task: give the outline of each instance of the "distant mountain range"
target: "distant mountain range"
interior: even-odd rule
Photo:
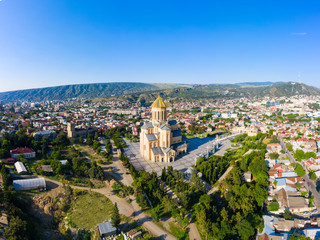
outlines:
[[[52,100],[83,99],[109,98],[136,101],[144,98],[146,101],[154,99],[160,92],[168,99],[192,99],[197,98],[202,99],[215,98],[262,97],[266,96],[275,97],[279,97],[283,96],[288,97],[296,95],[320,95],[320,89],[303,84],[289,82],[248,82],[232,84],[189,85],[187,84],[167,84],[145,83],[123,82],[113,82],[111,83],[105,83],[85,84],[71,85],[13,91],[0,93],[0,101],[6,102],[11,101],[35,101]]]
[[[104,83],[84,84],[70,85],[51,87],[32,89],[21,90],[5,92],[0,93],[0,101],[6,102],[19,100],[20,101],[32,101],[55,100],[65,100],[74,98],[81,99],[103,98],[107,97],[114,96],[131,93],[148,91],[155,90],[178,88],[189,86],[185,84],[168,84],[146,83],[122,82],[113,82],[109,83]]]
[[[241,84],[199,85],[182,88],[161,90],[161,92],[167,101],[179,101],[197,99],[204,99],[208,100],[213,99],[229,99],[245,97],[249,98],[270,96],[268,97],[289,97],[297,95],[306,95],[310,96],[313,95],[320,96],[320,89],[300,83],[289,82],[289,83],[262,83]],[[148,92],[127,94],[115,97],[113,98],[121,100],[138,101],[142,99],[148,102],[153,100],[159,93],[159,91],[152,91]]]
[[[265,86],[277,84],[281,84],[285,82],[244,82],[242,83],[235,83],[235,85],[244,86]]]

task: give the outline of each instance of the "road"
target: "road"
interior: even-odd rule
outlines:
[[[320,195],[316,188],[316,186],[314,182],[309,178],[308,171],[309,170],[305,169],[306,173],[303,177],[305,180],[309,190],[312,194],[314,197],[314,203],[317,208],[318,211],[320,211]],[[298,163],[300,164],[293,156],[291,152],[287,149],[285,142],[282,140],[280,136],[278,136],[278,140],[280,141],[280,146],[281,144],[282,149],[284,149],[289,158],[291,163]]]

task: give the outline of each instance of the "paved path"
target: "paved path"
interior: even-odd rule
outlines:
[[[316,206],[318,211],[320,211],[320,195],[316,188],[316,186],[314,182],[310,179],[308,174],[308,170],[304,168],[306,172],[306,174],[302,177],[304,178],[309,189],[310,192],[311,190],[313,197],[314,195],[314,203]],[[280,142],[282,149],[284,149],[286,153],[289,157],[291,163],[297,163],[301,164],[294,158],[292,154],[287,148],[285,142],[280,138],[282,137],[278,136],[278,139]]]
[[[234,165],[230,165],[223,175],[220,177],[216,183],[216,186],[211,189],[207,194],[211,195],[212,193],[218,190],[218,186],[219,182],[225,179],[229,172],[233,169]]]
[[[189,239],[192,240],[201,240],[201,238],[198,231],[195,223],[190,223],[189,228]]]
[[[215,185],[217,185],[216,186],[209,190],[207,194],[211,195],[214,192],[218,190],[218,186],[219,182],[220,182],[225,179],[229,172],[233,169],[234,165],[230,165],[226,171],[224,173],[217,181]],[[219,155],[224,155],[224,154],[228,148],[232,146],[231,142],[222,145],[226,147],[224,147],[218,151],[215,153]],[[236,136],[240,134],[234,134],[229,136],[228,136],[219,140],[220,141],[225,141],[229,138],[235,137]],[[223,154],[220,152],[221,150],[223,153]]]
[[[131,186],[134,180],[133,179],[130,173],[125,168],[122,163],[117,154],[116,148],[112,139],[111,141],[113,152],[113,162],[109,166],[116,168],[116,173],[121,176],[121,180],[120,180],[124,185]],[[126,173],[128,172],[129,174]]]

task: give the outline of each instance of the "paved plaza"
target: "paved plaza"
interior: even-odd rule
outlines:
[[[188,152],[177,156],[175,161],[167,163],[163,162],[153,162],[150,160],[146,160],[141,156],[140,151],[140,143],[130,143],[128,140],[124,139],[126,142],[128,147],[125,149],[125,153],[129,159],[130,163],[133,165],[136,170],[144,170],[151,173],[153,171],[160,175],[164,167],[172,166],[175,170],[186,171],[190,167],[195,164],[197,160],[201,154],[207,154],[208,150],[212,149],[216,141],[215,138],[205,137],[207,138],[196,138],[188,139]],[[231,141],[226,139],[221,141],[219,145],[218,149],[215,154],[223,155],[226,149],[231,148]]]

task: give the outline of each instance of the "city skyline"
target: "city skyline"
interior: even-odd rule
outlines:
[[[60,2],[54,1],[39,2],[34,0],[23,2],[3,0],[0,4],[0,77],[1,81],[0,92],[34,88],[87,83],[122,82],[206,84],[217,84],[247,82],[279,82],[298,81],[298,74],[301,73],[301,82],[313,86],[320,87],[319,54],[319,44],[320,36],[318,28],[320,18],[318,2],[312,1],[307,4],[297,1],[258,3],[254,1],[220,3],[204,1],[200,4],[189,1],[171,3],[167,1],[150,3],[145,1],[116,3],[77,1]]]

